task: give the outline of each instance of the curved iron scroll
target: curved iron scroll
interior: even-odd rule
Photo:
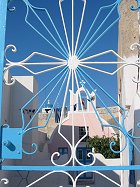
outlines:
[[[6,47],[5,52],[5,58],[7,63],[4,72],[4,78],[5,78],[6,72],[13,68],[17,67],[21,68],[25,70],[33,75],[39,75],[57,69],[61,71],[36,94],[21,108],[22,128],[22,136],[26,136],[28,132],[46,127],[52,115],[54,109],[61,95],[63,90],[65,90],[64,96],[63,96],[62,113],[64,113],[64,107],[65,107],[69,89],[71,87],[74,94],[74,85],[79,89],[81,85],[84,90],[89,101],[92,105],[93,110],[97,117],[99,121],[102,128],[106,128],[110,127],[118,130],[125,138],[125,143],[121,150],[114,150],[115,141],[110,142],[110,148],[112,152],[116,153],[120,153],[124,151],[128,145],[128,141],[131,141],[136,150],[140,153],[140,150],[133,140],[140,138],[140,137],[134,136],[127,132],[124,121],[127,113],[126,109],[120,105],[117,101],[112,98],[110,94],[99,85],[90,75],[86,73],[85,69],[91,70],[106,74],[111,76],[116,74],[119,71],[130,66],[134,66],[140,68],[139,62],[139,58],[133,61],[128,62],[127,59],[120,56],[113,50],[109,50],[96,54],[90,56],[84,57],[91,48],[94,47],[97,42],[120,20],[120,13],[119,6],[122,0],[116,0],[113,4],[106,6],[101,7],[98,12],[89,29],[81,45],[79,47],[79,40],[85,12],[86,5],[87,1],[85,0],[81,3],[84,3],[78,33],[75,45],[74,38],[74,1],[72,0],[72,30],[71,43],[69,40],[64,17],[63,12],[62,5],[63,1],[59,0],[59,7],[66,41],[67,45],[65,46],[63,41],[47,9],[33,6],[28,0],[23,0],[26,6],[26,10],[25,21],[34,31],[60,54],[62,58],[41,53],[35,51],[23,60],[16,62],[9,60],[7,52],[10,48],[14,53],[18,52],[15,46],[10,44]],[[73,120],[74,112],[72,108],[72,144],[62,132],[62,126],[66,119],[61,116],[60,121],[58,127],[58,133],[68,145],[71,151],[71,155],[69,159],[66,163],[60,164],[56,162],[55,158],[60,156],[60,152],[54,152],[51,156],[51,161],[53,165],[58,166],[65,166],[71,163],[74,165],[76,164],[82,166],[86,165],[82,163],[78,160],[76,153],[78,147],[82,140],[87,137],[88,133],[84,110],[82,102],[82,97],[80,92],[78,96],[79,97],[82,114],[85,130],[85,134],[80,140],[75,143],[74,141],[75,137]],[[44,125],[40,126],[32,127],[31,125],[33,121],[45,103],[53,93],[53,92],[59,85],[59,90],[54,101],[51,111]],[[24,113],[24,109],[40,95],[44,90],[48,88],[52,83],[54,86],[49,92],[46,98],[45,98],[27,124],[25,124]],[[94,105],[88,90],[88,88],[95,94],[111,117],[115,121],[116,125],[110,124],[105,124]],[[122,122],[118,121],[114,115],[100,96],[98,90],[101,90],[110,100],[116,104],[122,112]],[[28,20],[30,10],[36,18],[42,25],[47,32],[49,37],[51,37],[54,43],[50,42],[49,39],[33,26]],[[45,25],[39,16],[38,11],[41,11],[45,13],[49,19],[59,39],[59,42]],[[97,62],[93,60],[106,54],[112,54],[120,60],[122,61],[117,62]],[[95,64],[113,64],[120,65],[114,72],[110,72],[94,67]],[[113,11],[117,11],[117,15],[114,20],[109,27],[105,28],[98,37],[97,34],[112,15]],[[95,24],[100,15],[106,9],[108,13],[96,31],[92,32]],[[36,62],[32,63],[28,61],[35,55],[43,56],[50,59],[50,62]],[[86,156],[92,158],[92,162],[86,166],[93,166],[96,161],[96,157],[94,152],[90,152]],[[81,172],[74,181],[72,177],[68,172],[58,171],[64,173],[70,177],[73,183],[73,187],[75,187],[79,176],[88,171]],[[43,71],[34,72],[29,66],[37,66],[41,65],[45,67]],[[23,153],[31,155],[36,153],[37,149],[37,145],[33,143],[32,146],[35,150],[32,152],[28,152],[23,149]],[[56,172],[57,171],[52,171],[33,183],[27,186],[29,187],[45,177]],[[5,79],[5,84],[11,86],[15,83],[15,79],[12,76],[11,82],[7,82]],[[130,47],[133,51],[137,45],[138,48],[139,44],[136,43]],[[137,84],[140,82],[134,79],[132,81]],[[110,180],[102,174],[98,172],[94,171],[95,172]],[[138,122],[137,126],[139,129],[140,125]],[[130,7],[134,10],[138,8]],[[57,61],[52,63],[52,59]],[[99,89],[95,90],[95,85]],[[52,68],[48,68],[49,66],[53,66]],[[121,186],[114,182],[112,182],[119,186]],[[72,97],[72,104],[74,101]]]

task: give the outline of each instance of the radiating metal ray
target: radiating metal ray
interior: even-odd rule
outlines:
[[[83,171],[79,174],[77,175],[75,179],[71,176],[72,175],[67,172],[62,170],[58,171],[52,171],[44,175],[38,179],[26,186],[26,187],[30,187],[43,179],[52,174],[57,173],[63,173],[67,175],[72,181],[72,187],[76,187],[77,185],[77,181],[78,179],[82,174],[90,172],[95,173],[103,177],[114,184],[120,187],[121,187],[121,185],[108,177],[100,172],[99,172],[95,170],[96,171],[90,170],[92,171],[88,170],[90,171]]]
[[[102,22],[96,30],[92,35],[88,41],[84,46],[81,51],[76,55],[81,56],[82,53],[84,53],[85,49],[88,48],[89,45],[92,40],[100,30],[102,27],[106,22],[112,13],[115,9],[117,5],[116,3],[114,7],[113,5],[113,7],[109,13]]]
[[[102,32],[103,33],[99,35],[94,41],[94,42],[89,45],[89,47],[88,47],[84,50],[82,51],[84,52],[79,53],[81,54],[77,56],[80,58],[90,49],[90,48],[94,46],[99,39],[102,38],[107,31],[111,29],[109,28],[111,28],[117,23],[120,18],[120,17],[112,23],[109,27]]]
[[[81,172],[78,176],[76,176],[74,183],[75,183],[74,187],[76,187],[76,184],[78,179],[82,174],[90,172],[99,174],[99,175],[103,177],[114,184],[120,187],[121,187],[121,185],[108,177],[105,175],[97,171],[96,171],[90,170],[92,171],[85,171]]]
[[[101,7],[98,12],[91,25],[83,41],[76,54],[78,54],[81,50],[81,49],[85,43],[85,42],[87,39],[87,38],[89,35],[93,27],[94,27],[95,23],[97,20],[102,10],[107,9],[113,6],[117,3],[119,3],[119,1],[117,0],[116,2],[110,5]]]
[[[39,16],[38,15],[34,10],[32,5],[30,3],[30,8],[41,24],[42,24],[45,29],[53,39],[55,42],[66,56],[67,56],[67,52],[65,51],[64,50],[56,39],[50,31],[46,26]]]
[[[116,100],[112,98],[113,97],[109,95],[99,84],[95,81],[83,70],[79,67],[78,68],[80,71],[81,72],[85,75],[87,75],[85,76],[89,78],[89,80],[91,80],[98,88],[99,86],[100,90],[102,90],[114,103],[118,105],[116,106],[119,106],[124,112],[125,110]]]
[[[74,95],[74,72],[72,68],[72,80],[71,78],[72,84],[72,156],[73,154],[72,158],[73,157],[72,161],[73,167],[75,164],[75,153],[74,149],[75,145],[75,134],[74,119],[74,97],[73,99]]]
[[[42,92],[55,80],[56,80],[63,72],[64,74],[67,69],[67,67],[64,68],[64,69],[59,72],[59,73],[55,75],[53,79],[50,81],[48,82],[50,83],[48,83],[36,94],[21,108],[22,123],[22,129],[24,129],[25,125],[24,117],[23,112],[24,108],[25,108],[37,97],[38,97],[41,92]]]
[[[51,21],[54,28],[63,46],[67,54],[68,54],[68,50],[66,48],[66,46],[65,46],[63,41],[56,27],[51,18],[50,14],[48,12],[47,10],[47,12],[48,16]]]
[[[127,66],[133,66],[140,67],[138,64],[139,63],[125,63],[125,64],[116,69],[115,71],[111,72],[106,71],[102,70],[92,67],[81,64],[79,64],[79,66],[93,70],[106,74],[111,75],[111,76],[115,74],[123,68]],[[137,83],[137,82],[134,78],[133,81]]]
[[[79,92],[78,93],[80,101],[80,103],[82,110],[83,117],[84,121],[85,130],[86,132],[84,136],[83,134],[83,137],[78,140],[78,141],[75,145],[75,159],[78,164],[82,166],[82,165],[86,165],[84,164],[82,164],[77,158],[76,154],[76,150],[78,146],[82,141],[83,140],[88,136],[88,132],[87,125],[85,117],[85,115],[82,103],[81,93]],[[94,165],[94,164],[96,160],[95,155],[94,154],[90,152],[87,156],[91,157],[92,156],[93,157],[93,161],[89,164],[88,165],[88,166],[93,165]],[[75,77],[77,88],[79,91],[80,91],[78,80],[77,76],[76,71],[74,71]]]
[[[68,50],[66,48],[66,46],[65,46],[63,41],[54,23],[51,16],[46,8],[42,8],[36,7],[32,5],[33,8],[39,10],[45,11],[47,15],[48,16],[50,21],[51,21],[51,23],[56,32],[57,36],[59,37],[60,41],[64,48],[66,53],[68,53]]]
[[[66,60],[64,63],[64,61],[62,62],[38,62],[24,63],[20,63],[20,65],[25,66],[48,66],[61,65],[67,65],[67,64]],[[7,62],[6,66],[10,66],[12,64],[8,64]]]
[[[61,170],[59,171],[52,171],[44,175],[30,184],[25,187],[29,187],[35,184],[43,179],[48,176],[54,173],[63,173],[70,177],[70,178],[72,181],[72,183],[74,183],[74,179],[73,178],[68,172]]]
[[[62,117],[63,119],[63,115],[61,115],[60,120],[58,127],[58,134],[66,141],[69,146],[71,150],[71,154],[73,150],[72,147],[72,146],[68,139],[61,133],[61,129],[62,125],[65,121],[65,118],[63,121]],[[71,75],[72,71],[71,73],[72,70],[71,69],[68,76],[67,85],[66,83],[66,88],[64,96],[64,100],[63,101],[61,113],[63,114],[64,113],[64,109],[65,105],[68,92],[70,81]],[[59,166],[59,164],[56,164],[53,159],[55,155],[59,156],[59,154],[60,153],[56,152],[51,156],[51,161],[54,165]],[[72,153],[71,156],[69,160],[64,164],[62,165],[61,163],[61,166],[65,166],[69,164],[71,161],[73,157]]]
[[[81,60],[79,64],[83,65],[87,65],[91,64],[89,65],[98,64],[104,65],[103,64],[107,65],[112,64],[110,65],[115,64],[126,64],[127,62],[122,61],[124,62],[120,61],[122,62],[112,61],[105,61],[107,62],[99,61],[92,61],[88,62],[90,61],[85,62],[81,62]]]
[[[65,92],[64,97],[63,103],[62,106],[62,114],[64,112],[64,108],[66,103],[66,99],[68,94],[68,92],[70,81],[72,70],[70,70],[67,83]],[[63,116],[61,116],[59,125],[58,132],[60,135],[61,123],[63,123],[63,119],[62,121]]]
[[[85,92],[88,97],[88,98],[91,102],[92,106],[99,121],[101,125],[102,127],[103,125],[103,123],[99,115],[97,110],[92,102],[88,92],[86,88],[85,87],[84,83],[82,83],[84,90],[85,90]],[[78,69],[77,71],[78,77],[80,78],[81,82],[83,81],[82,80],[81,76],[83,76],[79,71]]]
[[[58,152],[54,152],[51,156],[51,161],[53,165],[58,167],[59,166],[66,166],[70,164],[72,160],[73,156],[72,158],[72,153],[71,155],[69,159],[66,163],[62,164],[55,163],[54,159],[55,161],[54,157],[56,156],[59,157],[60,155],[60,153]],[[63,135],[60,131],[60,136],[66,141],[70,148],[71,152],[72,152],[72,148],[71,144],[68,139],[64,138],[66,137],[64,136]],[[62,126],[66,121],[70,119],[68,114],[68,117],[64,119],[60,125]],[[61,131],[61,128],[60,129]]]
[[[80,75],[81,75],[81,77],[85,80],[88,85],[96,95],[96,96],[101,102],[107,111],[111,116],[115,122],[116,122],[119,127],[120,125],[120,123],[119,122],[112,113],[101,98],[98,93],[94,91],[94,89],[85,77],[85,76],[82,75],[84,74],[80,74],[82,73],[78,70]],[[102,126],[104,126],[102,122],[101,117],[100,117],[97,111],[97,109],[94,110],[96,110],[96,114],[98,114],[98,115],[97,115],[100,122]],[[122,111],[125,112],[125,110]]]
[[[80,103],[82,111],[83,119],[84,119],[84,123],[86,131],[86,134],[81,138],[75,146],[77,147],[77,144],[79,144],[79,142],[80,142],[88,135],[87,132],[87,126],[85,118],[84,109],[82,103],[81,93],[79,92],[78,91],[79,100],[80,98]],[[76,71],[74,71],[76,83],[77,89],[78,90],[80,91],[80,89],[77,76]]]
[[[79,64],[79,66],[89,69],[99,72],[110,75],[114,75],[118,70],[116,70],[116,71],[111,73],[103,70],[100,70],[100,69],[89,66],[83,65],[84,64]]]
[[[85,10],[86,4],[86,0],[82,0],[84,1],[84,4],[81,18],[79,29],[78,33],[75,47],[74,51],[74,55],[76,55],[78,45],[79,39],[81,33],[81,29],[82,27],[83,21]]]
[[[46,127],[47,123],[48,123],[49,119],[50,118],[54,108],[54,105],[53,108],[52,107],[51,112],[48,119],[47,120],[44,126],[40,126],[28,128],[34,119],[37,115],[38,113],[41,109],[44,104],[48,99],[54,90],[60,82],[61,81],[64,79],[64,80],[57,95],[57,96],[53,105],[55,104],[57,100],[59,95],[60,95],[60,93],[62,90],[62,88],[66,79],[68,72],[68,70],[66,70],[62,75],[60,78],[49,93],[40,106],[32,117],[31,119],[24,129],[24,134],[28,131],[33,129],[37,129]]]
[[[25,63],[29,60],[36,55],[42,56],[43,57],[47,57],[47,58],[56,60],[64,62],[67,60],[63,59],[57,57],[42,53],[38,52],[33,52],[27,57],[23,60],[16,62],[10,61],[7,57],[6,52],[7,54],[7,50],[11,48],[13,53],[16,53],[17,51],[17,50],[16,46],[15,46],[11,44],[9,45],[7,45],[5,49],[5,57],[6,61],[10,64],[17,63],[21,64],[19,63]]]
[[[30,73],[34,75],[40,75],[40,74],[55,70],[63,67],[67,65],[54,66],[56,67],[46,69],[38,72],[34,72],[28,68],[23,65],[17,64],[14,65],[8,66],[6,69],[5,67],[4,74],[5,77],[6,72],[7,71],[15,67],[19,67],[24,69],[28,71]]]
[[[65,22],[64,18],[61,4],[63,1],[64,0],[59,0],[59,5],[61,16],[62,21],[65,34],[67,44],[69,53],[69,56],[71,56],[71,52],[68,38],[67,31],[66,29]]]
[[[74,54],[74,0],[72,0],[72,57]]]
[[[29,9],[28,4],[27,7],[27,12],[25,18],[25,22],[38,34],[46,41],[57,51],[65,58],[67,59],[67,55],[63,54],[63,52],[62,52],[53,44],[42,34],[26,19],[28,19]]]
[[[115,154],[120,153],[124,151],[128,145],[129,134],[128,133],[124,125],[124,119],[125,113],[125,109],[123,109],[122,122],[120,125],[119,121],[117,121],[113,114],[110,112],[108,108],[104,103],[100,97],[97,93],[96,91],[96,95],[99,99],[100,98],[101,101],[104,105],[106,109],[110,114],[114,120],[117,124],[119,126],[109,124],[107,125],[108,124],[103,124],[101,121],[101,117],[99,115],[97,116],[103,128],[104,127],[111,127],[117,129],[124,135],[125,139],[125,143],[123,147],[122,149],[121,147],[121,150],[116,151],[113,149],[114,143],[114,141],[110,142],[110,147],[111,151],[115,153]],[[89,82],[82,73],[78,70],[79,73],[89,86],[92,90],[94,90],[92,86],[91,86]],[[98,114],[97,109],[95,109],[96,115]],[[120,105],[118,102],[117,105],[118,106],[120,107]],[[88,95],[88,92],[87,93]]]
[[[117,57],[121,60],[124,61],[125,64],[126,59],[122,57],[119,55],[118,56],[118,52],[117,54],[114,50],[109,50],[102,52],[88,57],[81,59],[80,58],[80,63],[83,64],[87,62],[84,62],[84,61],[92,59],[97,57],[111,53]],[[120,62],[115,62],[118,63]],[[93,61],[93,63],[94,63],[94,62]],[[104,63],[105,63],[105,62],[104,61]]]

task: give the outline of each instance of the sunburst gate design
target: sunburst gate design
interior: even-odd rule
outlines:
[[[80,46],[79,45],[79,41],[81,34],[81,30],[84,25],[83,23],[86,5],[89,1],[84,0],[80,2],[84,4],[83,5],[82,13],[79,27],[77,36],[75,36],[74,23],[74,0],[71,0],[72,4],[72,8],[71,13],[72,17],[71,32],[71,43],[68,35],[64,17],[62,6],[63,0],[59,0],[59,6],[66,42],[66,47],[65,45],[51,17],[51,16],[46,8],[39,8],[34,6],[27,0],[23,0],[26,6],[27,10],[25,18],[25,22],[42,38],[62,56],[62,58],[57,57],[37,52],[34,52],[25,59],[21,61],[17,62],[13,62],[8,59],[6,54],[7,50],[11,48],[13,52],[18,51],[14,45],[8,45],[5,50],[5,56],[7,63],[4,72],[4,76],[7,70],[12,68],[17,67],[23,68],[32,74],[37,75],[58,69],[61,69],[59,73],[49,82],[33,97],[21,108],[22,123],[23,135],[32,130],[46,127],[51,117],[58,100],[62,94],[63,90],[65,90],[63,101],[62,110],[63,114],[69,89],[71,87],[73,94],[76,86],[78,90],[82,86],[89,100],[92,104],[92,106],[97,117],[101,124],[102,128],[111,127],[120,131],[124,136],[126,141],[124,147],[119,150],[114,150],[113,147],[115,144],[115,142],[110,142],[110,149],[115,153],[119,153],[125,150],[128,145],[128,143],[130,140],[138,152],[140,152],[140,150],[134,142],[133,140],[140,137],[135,137],[128,133],[125,127],[124,120],[126,116],[126,110],[105,91],[90,75],[86,73],[85,69],[88,69],[92,71],[97,71],[105,74],[112,75],[116,74],[119,70],[127,66],[132,65],[140,67],[138,64],[139,60],[138,58],[136,62],[128,62],[114,51],[110,50],[82,58],[114,25],[118,23],[120,16],[119,6],[122,0],[118,0],[110,5],[104,6],[100,8]],[[87,128],[84,109],[82,103],[82,97],[80,92],[78,96],[80,101],[86,133],[76,144],[75,139],[74,116],[74,109],[72,109],[72,143],[67,140],[67,137],[64,136],[61,131],[61,125],[68,119],[63,119],[62,114],[58,128],[58,132],[61,137],[67,142],[71,150],[71,156],[67,163],[62,164],[64,165],[59,165],[55,162],[54,157],[59,156],[59,152],[55,152],[51,157],[52,163],[56,166],[67,166],[70,162],[74,166],[76,161],[80,166],[84,165],[78,161],[76,154],[76,150],[81,141],[88,135]],[[60,84],[59,89],[54,101],[53,106],[46,122],[43,126],[31,127],[31,124],[43,106],[52,94],[55,89],[59,86]],[[24,117],[24,109],[37,97],[46,89],[52,84],[55,86],[53,87],[30,120],[27,125],[25,124]],[[87,87],[96,94],[96,96],[116,123],[116,125],[110,124],[105,124],[102,120],[92,102],[91,97],[88,91]],[[98,93],[95,89],[93,85],[94,85],[100,90],[112,101],[120,108],[122,115],[122,122],[120,123],[115,117],[111,111],[107,106]],[[28,21],[29,13],[30,11],[34,14],[36,18],[42,25],[47,32],[49,37],[53,40],[54,44],[44,35],[38,30]],[[103,62],[89,61],[97,57],[99,57],[106,54],[112,54],[122,61],[120,62]],[[106,71],[90,66],[95,64],[120,64],[119,68],[113,72]],[[42,11],[47,16],[51,23],[54,29],[56,34],[54,36],[51,32],[46,26],[37,12]],[[31,63],[27,62],[35,55],[43,56],[50,59],[50,62],[39,62]],[[94,33],[93,29],[96,22],[101,13],[107,9],[108,13],[102,21]],[[115,10],[117,13],[115,20],[106,28],[96,37],[97,34],[110,18]],[[35,72],[28,68],[28,66],[39,66],[37,65],[47,66],[49,67],[39,72]],[[36,149],[30,153],[24,150],[22,151],[26,154],[33,154],[37,151],[37,147],[36,143],[31,145]],[[93,162],[89,164],[89,166],[93,165],[96,159],[94,153],[88,153],[88,157],[93,157]],[[13,77],[10,83],[5,81],[5,84],[10,85],[16,83]],[[132,51],[139,44],[134,44],[131,47]],[[59,42],[56,38],[56,35],[59,39]],[[134,78],[134,82],[138,83]],[[76,183],[77,178],[73,183]],[[72,104],[73,102],[73,96],[72,98]],[[139,123],[137,126],[140,127]],[[53,66],[51,68],[48,66]],[[54,80],[56,83],[54,84]],[[67,175],[69,174],[65,172]]]

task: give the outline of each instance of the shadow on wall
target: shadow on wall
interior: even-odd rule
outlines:
[[[4,177],[9,179],[9,183],[10,184],[6,185],[8,187],[22,187],[33,182],[43,176],[47,174],[47,172],[37,171],[30,171],[26,181],[26,177],[28,173],[27,171],[21,171],[20,174],[16,171],[1,171],[0,174],[0,178]],[[64,174],[60,173],[54,173],[44,178],[32,186],[39,187],[57,187],[59,186],[72,187],[71,182],[68,176]],[[93,180],[84,179],[80,180],[80,178],[77,182],[77,187],[82,187],[86,186],[95,187],[116,187],[117,185],[113,183],[99,174],[97,173],[93,173]],[[116,172],[118,171],[101,171],[100,173],[104,174],[106,176],[111,179],[115,182],[119,184],[120,184],[120,180],[119,173]],[[105,164],[101,161],[97,159],[96,165],[100,165],[104,166]],[[69,172],[69,174],[76,176],[77,173],[75,172]],[[1,187],[5,187],[5,186],[4,184],[1,184]],[[23,176],[23,180],[22,178]]]
[[[101,155],[99,153],[99,156],[96,160],[95,165],[98,166],[106,166],[113,165],[111,166],[120,165],[120,159],[106,159]],[[120,173],[122,172],[118,171],[101,171],[101,173],[105,175],[119,184],[120,184]],[[97,174],[95,174],[95,179],[96,181],[100,181],[102,177],[103,176],[101,176]],[[108,182],[108,184],[113,185],[110,187],[116,187],[116,185],[110,182]],[[101,186],[104,186],[104,187],[108,185],[106,184],[105,186],[104,184],[103,182]],[[106,181],[107,182],[107,179],[103,179]],[[102,157],[102,161],[101,159]]]
[[[15,84],[11,86],[10,103],[10,111],[11,111],[9,115],[10,115],[10,126],[15,127],[16,127],[20,128],[22,125],[21,114],[20,109],[30,100],[33,95],[33,92],[28,87],[27,89],[26,83],[26,79],[23,83],[19,82],[22,81],[22,76],[18,81],[16,77],[15,76],[16,80]],[[28,106],[31,107],[32,107],[33,104],[32,104],[30,105]],[[25,119],[28,120],[29,120],[29,119]],[[27,122],[26,120],[25,123]],[[6,99],[5,97],[4,99]],[[25,117],[27,118],[27,116]]]
[[[139,110],[135,110],[134,113],[134,129],[132,129],[133,131],[133,135],[137,137],[140,137],[140,130],[139,126],[140,122],[140,108]],[[131,160],[131,164],[138,165],[140,165],[140,154],[134,147],[133,145],[133,150]],[[140,186],[140,172],[139,170],[137,171],[132,171],[130,172],[130,176],[132,176],[131,173],[134,172],[135,174],[135,178],[133,178],[133,185],[135,182],[137,186]],[[134,142],[140,151],[140,138],[136,139],[133,139]],[[140,107],[140,102],[139,105]]]

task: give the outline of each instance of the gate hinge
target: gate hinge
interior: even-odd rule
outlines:
[[[2,128],[2,159],[22,159],[22,129],[20,128]]]

